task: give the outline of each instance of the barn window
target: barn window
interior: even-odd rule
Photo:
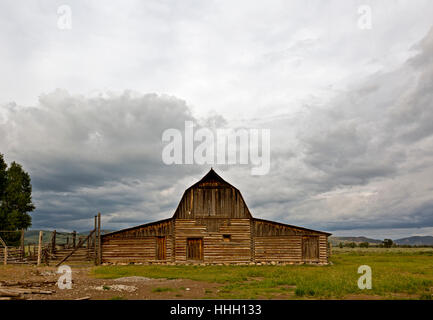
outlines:
[[[226,234],[224,235],[223,236],[223,241],[226,242],[230,242],[231,240],[231,235]]]

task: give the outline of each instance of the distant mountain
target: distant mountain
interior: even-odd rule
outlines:
[[[38,243],[39,235],[39,231],[43,231],[43,243],[48,243],[51,239],[52,235],[52,231],[42,230],[29,230],[25,232],[24,241],[25,245],[30,244],[36,244]],[[71,233],[67,234],[62,232],[57,232],[56,235],[56,243],[59,244],[64,244],[68,241],[67,238],[69,238],[69,242],[73,241],[72,240],[72,235]],[[77,231],[77,243],[80,236],[85,236],[89,233],[78,233]]]
[[[25,245],[30,244],[36,244],[38,243],[39,235],[39,231],[43,231],[43,243],[48,243],[51,239],[52,235],[52,231],[42,230],[29,230],[25,232],[25,242],[24,240]],[[56,234],[56,243],[59,244],[64,244],[72,241],[72,234],[70,233],[58,232]],[[91,232],[89,231],[85,231],[83,232],[77,232],[76,238],[77,244],[78,242],[80,237],[86,236]],[[101,230],[101,234],[112,232],[112,230]]]
[[[362,236],[357,236],[359,237],[330,237],[329,240],[334,246],[339,244],[340,242],[344,244],[345,243],[349,243],[353,242],[359,244],[357,243],[367,242],[370,244],[378,244],[382,243],[382,240],[373,239]]]
[[[433,236],[413,236],[411,237],[403,238],[393,241],[399,245],[433,245]]]
[[[338,246],[340,242],[344,244],[353,242],[357,244],[364,242],[369,242],[367,243],[374,245],[380,244],[384,241],[382,240],[373,239],[362,236],[357,237],[330,237],[329,240],[333,246]],[[414,236],[393,240],[396,244],[401,245],[412,245],[410,246],[419,245],[433,245],[433,236]]]

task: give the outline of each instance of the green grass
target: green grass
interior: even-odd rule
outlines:
[[[154,278],[167,278],[172,279],[181,278],[221,284],[219,291],[215,293],[217,298],[237,298],[245,299],[268,298],[302,299],[309,298],[319,299],[352,297],[358,295],[380,296],[384,298],[404,298],[429,299],[433,293],[433,249],[409,249],[405,248],[377,249],[350,249],[344,248],[344,250],[334,250],[331,259],[333,265],[324,266],[302,265],[274,266],[175,266],[153,265],[104,266],[96,267],[93,271],[94,277],[109,279],[128,276],[142,276]],[[357,273],[359,265],[369,265],[372,269],[372,282],[373,288],[369,290],[360,290],[356,284],[361,275]]]

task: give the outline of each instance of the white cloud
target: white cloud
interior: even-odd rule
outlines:
[[[256,216],[327,230],[393,228],[430,230],[433,224],[430,194],[433,171],[432,134],[433,33],[426,35],[431,27],[433,4],[428,0],[392,2],[368,1],[373,13],[373,29],[369,31],[357,29],[357,1],[245,1],[234,4],[230,1],[145,1],[130,1],[120,3],[76,1],[71,3],[73,26],[71,31],[57,30],[57,8],[63,1],[34,1],[30,3],[2,2],[0,13],[0,69],[3,75],[0,79],[0,149],[9,161],[16,160],[24,164],[32,175],[38,211],[35,215],[35,225],[49,227],[68,216],[71,229],[99,210],[104,212],[107,227],[121,227],[171,215],[183,191],[209,168],[194,166],[166,167],[161,162],[161,132],[168,128],[182,128],[186,119],[207,126],[271,128],[271,173],[259,178],[249,176],[249,168],[221,166],[222,175],[239,188]]]

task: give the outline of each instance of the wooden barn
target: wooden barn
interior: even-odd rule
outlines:
[[[101,237],[102,253],[102,263],[203,263],[207,264],[234,263],[312,263],[327,264],[329,253],[327,243],[328,233],[261,219],[253,218],[239,190],[221,178],[212,168],[203,178],[185,191],[173,217],[106,234]]]

